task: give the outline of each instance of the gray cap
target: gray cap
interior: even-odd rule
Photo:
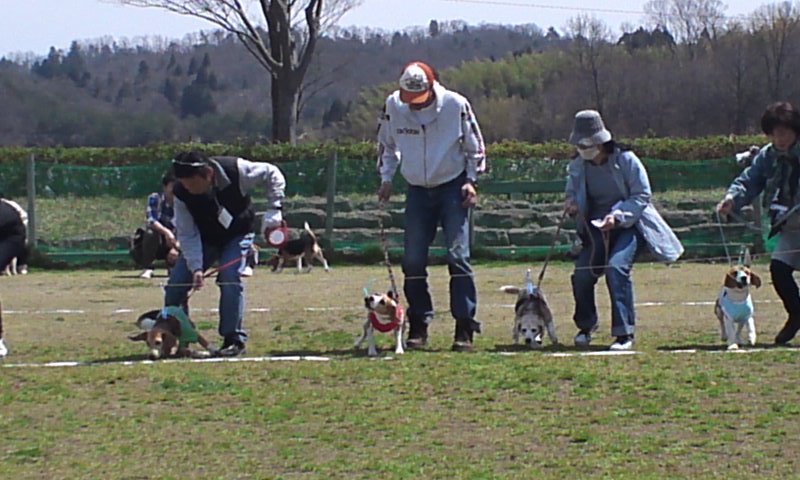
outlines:
[[[592,110],[583,110],[576,113],[572,131],[568,142],[574,145],[591,146],[603,144],[611,140],[613,136],[605,127],[599,112]]]

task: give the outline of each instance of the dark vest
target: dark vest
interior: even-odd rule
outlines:
[[[18,211],[10,205],[4,202],[0,202],[0,239],[4,239],[8,237],[15,237],[20,236],[25,238],[26,234],[26,229]]]
[[[220,183],[220,171],[213,163],[215,162],[228,178],[230,183],[223,188],[215,186],[206,194],[194,195],[187,191],[179,181],[174,184],[174,195],[185,204],[199,230],[203,244],[222,246],[238,236],[254,232],[254,225],[255,213],[250,196],[242,193],[240,189],[239,174],[236,157],[211,157],[212,167],[215,171],[215,184]],[[223,226],[218,219],[221,206],[229,212],[233,219],[228,229]]]

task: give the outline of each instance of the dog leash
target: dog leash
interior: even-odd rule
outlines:
[[[539,289],[541,285],[548,265],[552,254],[559,237],[560,232],[565,221],[568,213],[567,209],[565,208],[558,223],[556,232],[551,242],[550,247],[547,253],[541,270],[538,277],[537,282],[536,288]]]
[[[383,219],[383,214],[385,211],[385,202],[381,200],[380,204],[378,220],[379,223],[380,239],[384,255],[384,263],[387,268],[393,295],[396,302],[400,305],[400,297],[398,292],[395,278],[391,264]]]
[[[718,227],[720,232],[721,239],[723,244],[727,260],[730,266],[734,265],[733,264],[724,232],[721,216],[718,210],[715,210],[718,223]]]

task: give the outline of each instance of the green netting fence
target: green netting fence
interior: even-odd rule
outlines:
[[[94,230],[84,232],[67,227],[64,233],[40,234],[40,250],[53,258],[79,261],[94,258],[128,259],[121,241],[104,243],[103,235],[117,236],[134,230],[143,220],[144,200],[148,194],[160,188],[160,179],[169,167],[169,160],[143,164],[105,167],[71,165],[49,162],[36,162],[34,167],[36,184],[37,216],[38,220],[75,215],[74,223],[84,222],[86,215],[109,215],[124,223],[115,234]],[[729,158],[694,161],[679,161],[644,158],[653,189],[658,192],[685,190],[704,191],[726,187],[741,169]],[[481,185],[509,182],[550,182],[563,180],[566,174],[567,160],[492,158],[489,163],[490,169],[481,179]],[[329,189],[329,166],[334,164],[330,158],[311,158],[303,161],[285,162],[279,164],[287,180],[287,197],[323,197]],[[336,197],[374,195],[378,182],[374,159],[358,158],[339,158],[336,162]],[[0,164],[0,190],[6,197],[21,198],[26,196],[26,162],[6,162]],[[722,255],[719,234],[707,228],[684,238],[688,251],[703,255]],[[477,244],[476,251],[493,253],[502,256],[518,256],[541,257],[546,253],[548,241],[535,244],[483,248]],[[352,251],[376,249],[378,240],[343,241],[331,238],[332,247]],[[83,213],[71,206],[99,199],[92,213]],[[750,244],[759,243],[758,235],[751,231],[738,240]],[[108,212],[108,208],[135,209],[135,213],[127,217],[120,212]],[[395,180],[395,190],[401,192],[405,186],[399,173]],[[127,202],[108,202],[109,198],[131,200]],[[562,195],[551,192],[550,197],[557,201]],[[560,250],[566,250],[569,245],[560,245]]]

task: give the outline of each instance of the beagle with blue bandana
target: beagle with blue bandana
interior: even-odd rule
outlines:
[[[748,343],[753,347],[756,343],[756,332],[754,320],[754,307],[752,297],[750,293],[750,286],[760,287],[762,283],[761,278],[749,268],[749,258],[745,263],[734,266],[726,273],[723,286],[715,303],[714,311],[720,323],[721,339],[727,343],[728,350],[738,349],[740,344],[744,343],[740,335],[744,327],[747,326],[748,336]]]

